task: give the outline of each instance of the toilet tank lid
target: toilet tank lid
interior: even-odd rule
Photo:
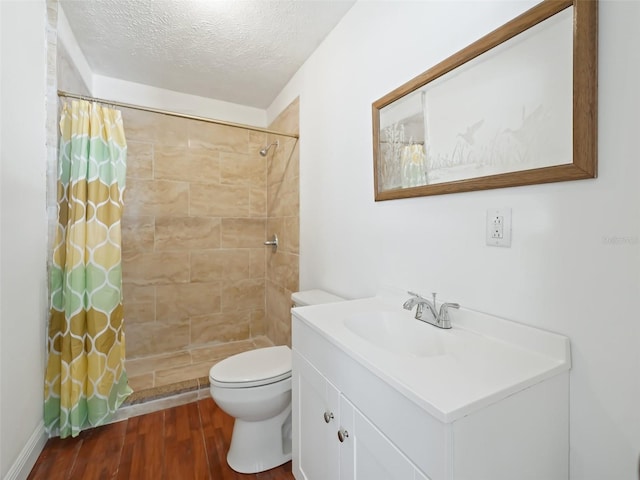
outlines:
[[[240,353],[227,358],[214,365],[209,372],[210,379],[218,382],[235,383],[255,382],[281,376],[291,371],[292,365],[292,357],[290,348],[287,346],[276,346],[256,349]]]
[[[313,289],[311,290],[301,291],[292,293],[291,298],[295,306],[302,306],[313,305],[336,302],[346,300],[343,298],[319,289]]]

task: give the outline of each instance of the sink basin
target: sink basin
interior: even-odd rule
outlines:
[[[452,330],[443,330],[415,319],[411,315],[404,312],[386,311],[378,311],[358,314],[348,317],[344,321],[345,327],[356,335],[376,346],[389,352],[417,357],[425,357],[445,355],[451,353],[460,346],[461,341]]]

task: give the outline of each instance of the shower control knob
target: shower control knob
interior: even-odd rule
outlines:
[[[324,413],[324,420],[326,423],[330,423],[330,421],[334,418],[334,414],[332,412],[328,412],[328,411]]]
[[[271,239],[264,242],[265,247],[266,246],[271,246],[274,253],[276,252],[279,245],[279,240],[277,234],[274,234]]]
[[[339,441],[342,443],[346,440],[345,439],[349,437],[348,431],[342,428],[341,428],[337,433]]]

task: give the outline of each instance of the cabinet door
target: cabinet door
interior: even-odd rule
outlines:
[[[333,385],[302,357],[294,351],[293,360],[293,402],[292,406],[293,414],[293,466],[294,474],[298,480],[318,480],[339,479],[339,442],[337,436],[337,424],[339,416],[339,394]]]
[[[349,435],[354,440],[354,452],[353,479],[358,480],[400,480],[415,479],[428,480],[387,438],[356,409],[354,409],[353,420],[353,435]]]

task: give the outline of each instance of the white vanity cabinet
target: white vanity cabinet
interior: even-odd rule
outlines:
[[[293,391],[294,433],[294,476],[299,480],[329,479],[342,480],[428,480],[353,404],[343,396],[333,384],[296,351],[294,351]]]
[[[293,475],[298,480],[565,480],[568,476],[568,433],[569,361],[537,353],[537,343],[544,343],[548,332],[537,333],[543,340],[521,335],[523,327],[516,325],[514,338],[523,338],[524,347],[508,348],[502,340],[482,347],[470,342],[464,353],[426,359],[400,358],[370,347],[344,330],[344,318],[366,308],[378,308],[376,302],[363,300],[292,310],[292,375]],[[418,385],[426,391],[448,385],[457,396],[447,395],[461,405],[455,410],[441,410],[396,379],[403,374],[418,376]],[[522,361],[527,378],[519,381],[513,361]],[[509,378],[508,387],[500,391],[490,388],[503,378]],[[565,339],[552,337],[549,341],[564,353]],[[475,368],[468,376],[454,369]],[[480,360],[468,362],[464,355],[477,355]],[[467,404],[465,394],[476,399]],[[485,394],[481,387],[488,384]]]

